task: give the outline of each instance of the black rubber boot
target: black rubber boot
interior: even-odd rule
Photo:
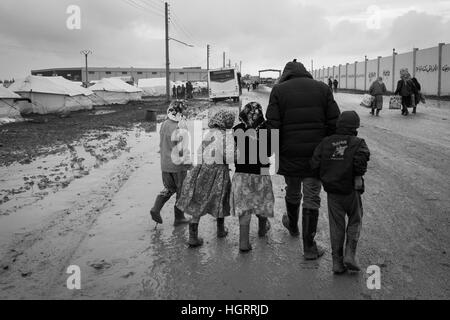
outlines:
[[[175,217],[174,222],[174,227],[182,225],[187,224],[190,222],[190,219],[185,217],[184,212],[179,209],[175,206],[174,209],[174,215]]]
[[[378,108],[376,111],[376,115],[378,118],[380,111]]]
[[[333,256],[332,258],[333,266],[332,270],[334,274],[340,275],[341,274],[345,273],[347,269],[346,268],[343,262],[343,257],[341,256]]]
[[[292,204],[287,201],[286,200],[286,204],[287,214],[283,215],[282,219],[282,223],[285,228],[289,231],[290,235],[294,237],[298,237],[300,234],[298,226],[299,212],[300,208],[300,204]]]
[[[153,207],[150,211],[151,216],[153,221],[154,221],[158,224],[162,224],[163,222],[160,212],[167,200],[164,196],[160,195],[158,195],[156,199]]]
[[[374,109],[372,107],[370,114],[373,115],[374,115]]]
[[[198,236],[198,223],[190,223],[189,226],[189,237],[188,244],[191,248],[198,247],[203,245],[203,239],[199,237]]]
[[[250,229],[250,225],[240,225],[240,231],[239,244],[239,248],[240,252],[244,252],[242,253],[248,252],[252,250],[252,247],[250,243],[249,235]]]
[[[302,232],[303,240],[304,258],[307,260],[316,260],[324,254],[324,250],[319,246],[316,243],[314,239],[316,234],[318,222],[319,211],[314,209],[305,209],[304,207],[302,214]]]
[[[344,260],[343,262],[346,268],[351,271],[360,271],[360,268],[356,260],[356,256],[357,240],[349,239],[347,239],[345,253]]]
[[[217,218],[217,237],[220,238],[224,238],[228,235],[228,231],[224,224],[224,218]]]
[[[416,107],[413,107],[413,109],[412,113],[415,114],[416,114]]]
[[[261,237],[265,237],[268,231],[270,230],[271,226],[269,221],[268,218],[264,217],[257,216],[258,218],[258,236]]]

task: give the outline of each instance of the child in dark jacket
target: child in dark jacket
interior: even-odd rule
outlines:
[[[252,213],[256,215],[258,219],[258,235],[263,238],[271,227],[268,218],[274,217],[274,197],[271,178],[269,174],[270,165],[269,158],[271,155],[270,132],[266,127],[262,108],[260,104],[256,102],[249,102],[239,114],[240,123],[233,128],[234,134],[236,155],[235,164],[235,171],[232,181],[230,205],[234,216],[238,216],[240,228],[239,246],[240,252],[249,252],[252,248],[249,238],[250,225]],[[266,149],[265,159],[260,158],[260,149],[263,145]],[[265,131],[265,138],[261,135]]]
[[[357,244],[360,234],[363,213],[361,195],[364,191],[364,185],[363,176],[367,169],[367,163],[370,157],[370,152],[364,140],[357,137],[357,130],[361,124],[358,114],[354,111],[344,111],[337,122],[336,134],[324,139],[315,150],[311,163],[312,169],[322,182],[327,195],[333,264],[333,273],[342,274],[347,270],[354,271],[361,271],[355,258]],[[345,220],[347,214],[348,222],[346,229]],[[344,244],[346,236],[345,252],[344,256]]]

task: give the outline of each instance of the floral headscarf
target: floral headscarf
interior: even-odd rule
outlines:
[[[255,129],[259,127],[264,121],[264,119],[262,107],[259,103],[255,102],[251,102],[246,105],[240,113],[239,116],[239,120],[245,124],[247,128],[251,128]]]
[[[411,76],[407,68],[404,68],[400,70],[400,75],[402,80],[410,80],[411,78]]]
[[[185,119],[185,118],[184,114],[187,108],[187,107],[184,101],[180,100],[176,100],[171,102],[168,108],[167,113],[168,118],[171,120],[178,122]]]
[[[220,110],[211,117],[208,123],[208,127],[212,129],[215,128],[221,130],[225,130],[230,129],[233,127],[235,120],[235,113],[232,112],[227,110]]]

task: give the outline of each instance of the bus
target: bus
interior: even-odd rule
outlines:
[[[233,68],[223,69],[209,70],[208,74],[209,88],[209,97],[212,101],[216,102],[222,100],[233,99],[234,102],[238,102],[240,95],[240,86],[238,74],[237,70]]]

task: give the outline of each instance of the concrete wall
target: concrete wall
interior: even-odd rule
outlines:
[[[450,44],[448,44],[443,47],[442,58],[441,76],[442,81],[441,92],[442,95],[450,95]]]
[[[437,47],[424,50],[420,50],[417,52],[416,77],[421,85],[422,87],[422,91],[426,94],[437,94],[438,88],[438,56],[439,56]]]
[[[367,72],[366,81],[367,85],[366,90],[368,90],[373,82],[376,81],[376,80],[378,76],[378,59],[373,59],[375,60],[371,60],[367,61]]]
[[[313,74],[317,80],[327,82],[328,77],[339,78],[339,87],[345,89],[368,90],[371,84],[376,80],[377,76],[381,76],[385,83],[387,90],[393,92],[396,88],[397,82],[400,78],[400,69],[407,68],[411,75],[416,77],[422,86],[422,92],[426,95],[431,95],[450,96],[450,44],[441,44],[436,47],[408,52],[370,60],[367,61],[367,64],[363,61],[340,65],[340,68],[335,66],[331,67],[326,67],[318,70]]]

